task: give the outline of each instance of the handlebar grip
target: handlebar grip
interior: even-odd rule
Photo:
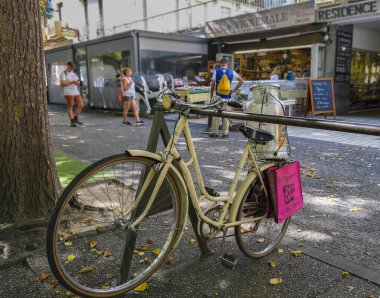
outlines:
[[[243,104],[241,102],[234,100],[229,100],[227,104],[231,107],[234,108],[239,108],[239,109],[243,108]]]

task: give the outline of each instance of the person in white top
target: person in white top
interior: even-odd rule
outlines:
[[[83,108],[83,100],[79,92],[78,87],[80,85],[80,81],[78,75],[74,71],[74,63],[70,61],[67,62],[67,66],[65,71],[61,73],[60,80],[60,84],[64,91],[64,95],[66,100],[67,106],[67,113],[69,118],[71,122],[71,127],[75,127],[79,124],[84,124],[78,119],[81,113]],[[74,114],[73,108],[75,102],[76,108]]]
[[[280,72],[278,68],[279,67],[274,67],[274,68],[271,74],[270,79],[271,80],[279,80],[279,72]]]
[[[121,75],[122,73],[121,82],[122,82],[121,87],[123,94],[123,124],[129,125],[133,125],[132,124],[127,118],[128,118],[128,113],[131,106],[136,120],[136,125],[141,125],[145,123],[144,121],[143,121],[139,118],[137,106],[135,98],[135,84],[132,79],[132,69],[128,67],[126,67],[121,69]]]

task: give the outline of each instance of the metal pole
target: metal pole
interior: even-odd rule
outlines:
[[[344,122],[329,120],[308,119],[297,117],[288,117],[271,115],[250,113],[227,111],[203,110],[192,110],[191,113],[199,115],[211,116],[227,118],[231,119],[252,121],[287,125],[291,126],[295,126],[329,130],[363,134],[369,135],[380,136],[380,125],[373,125],[349,122]]]

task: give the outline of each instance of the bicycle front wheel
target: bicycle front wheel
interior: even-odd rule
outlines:
[[[281,240],[287,229],[290,221],[290,217],[283,222],[278,224],[275,222],[274,217],[270,217],[240,225],[235,227],[235,238],[240,249],[247,257],[254,258],[259,258],[268,255],[277,245]],[[267,201],[263,188],[256,178],[245,194],[240,205],[237,216],[237,221],[261,216],[265,215],[266,211]]]
[[[59,199],[51,217],[47,233],[47,250],[48,260],[54,274],[61,284],[76,294],[87,297],[115,297],[134,289],[154,273],[166,258],[179,232],[179,189],[168,171],[151,207],[138,225],[133,229],[129,228],[146,208],[159,173],[152,168],[157,161],[142,157],[131,157],[123,154],[108,157],[95,163],[84,170],[69,184]],[[137,199],[141,189],[146,189],[139,203]],[[148,186],[145,182],[148,175],[152,178]]]

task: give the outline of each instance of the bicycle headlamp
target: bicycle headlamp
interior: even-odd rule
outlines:
[[[174,104],[175,102],[175,101],[171,96],[167,95],[163,95],[161,101],[162,99],[162,105],[165,110],[170,110]]]

